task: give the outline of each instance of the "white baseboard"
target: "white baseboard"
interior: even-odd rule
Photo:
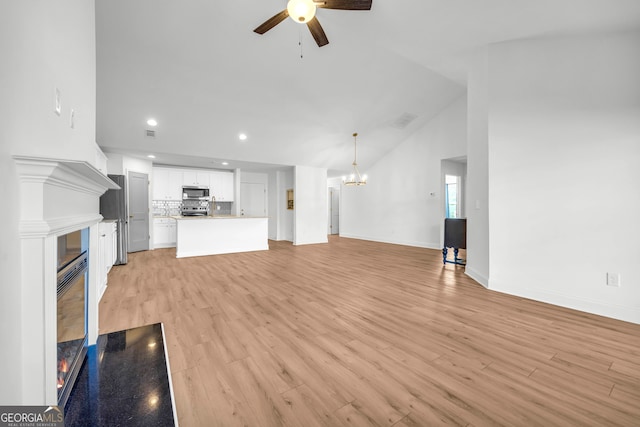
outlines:
[[[396,244],[400,245],[440,250],[442,249],[440,243],[435,243],[415,241],[399,240],[382,239],[378,238],[374,238],[367,236],[362,236],[350,234],[346,234],[340,233],[339,235],[340,237],[351,238],[361,240],[372,241],[382,243]]]
[[[467,265],[465,269],[465,274],[475,281],[479,283],[481,285],[486,288],[489,288],[489,282],[488,278],[479,273],[475,270]]]
[[[170,248],[175,248],[176,246],[176,242],[171,242],[173,243],[154,243],[153,248],[153,249]]]
[[[640,308],[631,306],[607,303],[602,301],[558,293],[527,288],[521,288],[515,289],[497,284],[491,282],[490,290],[533,300],[567,308],[593,314],[637,324],[640,324]]]

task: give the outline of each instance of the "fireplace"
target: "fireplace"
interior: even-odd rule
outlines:
[[[61,405],[73,384],[74,366],[81,365],[88,346],[95,345],[98,334],[98,273],[94,267],[98,265],[99,222],[103,219],[99,213],[99,198],[106,190],[120,188],[93,166],[83,161],[14,156],[19,182],[20,202],[19,207],[19,226],[21,262],[19,283],[22,309],[16,325],[23,337],[18,351],[20,363],[16,367],[22,388],[15,400],[16,404],[31,405]]]

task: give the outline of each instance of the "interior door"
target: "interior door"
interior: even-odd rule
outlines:
[[[129,252],[135,252],[149,249],[149,212],[148,199],[149,183],[147,174],[135,172],[128,172],[129,190],[128,198],[129,212]]]
[[[249,216],[266,217],[266,194],[265,185],[262,183],[241,183],[240,206],[240,215],[245,216]]]

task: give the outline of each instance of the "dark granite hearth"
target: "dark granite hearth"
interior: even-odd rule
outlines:
[[[175,426],[174,415],[161,323],[141,327],[99,336],[97,345],[91,346],[65,408],[65,426]]]

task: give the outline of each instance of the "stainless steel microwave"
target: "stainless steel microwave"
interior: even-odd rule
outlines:
[[[206,200],[210,200],[210,193],[208,187],[190,186],[183,186],[182,192],[183,194],[183,200],[199,200],[203,201]]]

